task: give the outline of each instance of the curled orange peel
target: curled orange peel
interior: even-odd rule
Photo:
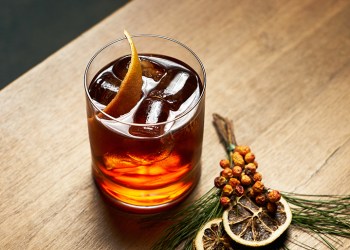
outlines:
[[[109,104],[105,107],[104,112],[113,117],[118,117],[127,113],[135,106],[140,99],[142,94],[142,70],[140,62],[136,48],[130,34],[124,29],[124,33],[130,45],[131,51],[131,62],[128,70],[121,84],[119,91]]]

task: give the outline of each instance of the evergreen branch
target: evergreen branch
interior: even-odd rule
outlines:
[[[221,217],[223,212],[222,208],[219,201],[220,195],[220,190],[214,187],[200,198],[191,205],[183,209],[179,212],[174,215],[171,219],[175,224],[169,227],[166,231],[163,237],[153,246],[152,250],[174,249],[183,243],[185,249],[192,249],[192,242],[197,232],[205,223],[214,218]]]

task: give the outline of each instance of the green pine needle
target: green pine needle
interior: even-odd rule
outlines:
[[[223,213],[223,209],[219,202],[221,190],[214,187],[192,204],[174,215],[169,219],[175,223],[167,229],[164,235],[152,248],[153,250],[174,249],[180,245],[180,244],[184,244],[184,249],[192,249],[192,242],[195,237],[197,232],[205,223],[214,218],[221,217]]]
[[[335,237],[350,238],[350,195],[341,196],[337,195],[307,195],[283,192],[283,196],[287,202],[291,205],[292,215],[293,213],[292,224],[302,230],[312,233],[329,249],[336,249],[335,244],[342,245]]]

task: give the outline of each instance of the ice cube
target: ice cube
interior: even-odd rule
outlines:
[[[164,94],[167,96],[174,95],[178,93],[179,91],[183,89],[190,75],[186,72],[180,72],[175,75],[175,76],[170,82],[170,83],[164,91]]]
[[[149,96],[161,98],[167,101],[170,105],[170,109],[174,111],[179,110],[182,104],[186,102],[194,93],[199,91],[199,85],[198,80],[196,76],[180,69],[172,70],[167,72],[166,76],[164,77],[155,89],[150,92]]]
[[[164,91],[168,86],[177,73],[178,72],[172,69],[168,69],[165,74],[156,86],[149,92],[148,97],[154,98],[158,98],[163,99],[165,96]]]
[[[159,136],[163,134],[165,125],[151,125],[154,124],[159,123],[167,121],[169,114],[170,107],[168,103],[164,100],[158,98],[154,98],[148,97],[141,102],[139,106],[134,115],[134,123],[143,124],[150,124],[146,126],[131,126],[129,130],[130,133],[136,136],[149,137],[154,137]]]
[[[163,77],[166,72],[165,68],[159,64],[141,57],[141,64],[143,77],[144,76],[148,78],[152,78],[154,81],[158,82]]]
[[[130,56],[126,56],[120,59],[115,62],[112,68],[112,70],[114,74],[118,79],[122,81],[124,78],[127,72],[131,61],[131,57]]]
[[[148,97],[142,101],[134,115],[134,123],[145,124],[151,124],[163,122],[167,120],[169,112],[169,106],[167,102],[161,99]]]
[[[105,72],[94,80],[90,86],[89,92],[91,97],[91,98],[104,105],[107,105],[114,97],[118,91],[121,83],[121,82],[122,81],[115,77],[113,73],[109,72]]]

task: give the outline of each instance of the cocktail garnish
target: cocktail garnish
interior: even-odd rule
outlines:
[[[108,104],[104,110],[104,112],[114,117],[118,117],[127,113],[135,106],[140,99],[142,94],[142,71],[140,62],[136,48],[129,33],[124,29],[124,33],[130,45],[131,51],[131,61],[127,72],[121,84],[119,91],[109,104]]]

